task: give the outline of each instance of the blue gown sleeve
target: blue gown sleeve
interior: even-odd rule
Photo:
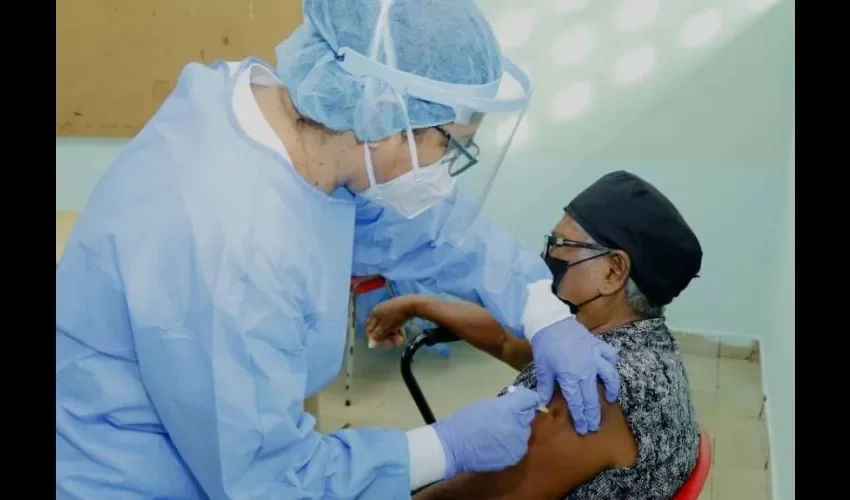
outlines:
[[[251,244],[249,236],[219,234],[212,224],[185,225],[181,230],[160,231],[157,237],[139,238],[124,246],[121,268],[142,380],[152,402],[178,452],[210,498],[316,499],[323,498],[411,498],[407,440],[403,431],[390,429],[347,429],[323,436],[315,431],[315,419],[303,410],[306,378],[305,333],[294,271],[279,268],[280,256]]]
[[[552,275],[541,258],[539,249],[534,250],[484,216],[474,202],[457,188],[450,197],[413,219],[407,219],[370,201],[357,197],[357,210],[353,267],[353,274],[359,276],[379,274],[393,281],[415,281],[419,286],[436,293],[448,294],[483,305],[506,327],[519,337],[522,333],[522,316],[528,296],[527,285],[542,280],[552,280]]]

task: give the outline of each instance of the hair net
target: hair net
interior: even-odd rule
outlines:
[[[479,85],[495,82],[502,77],[501,51],[491,27],[474,2],[467,0],[304,0],[305,23],[276,48],[278,76],[289,91],[294,104],[301,115],[317,122],[334,131],[353,131],[359,140],[376,141],[406,129],[424,128],[456,121],[453,108],[402,94],[404,89],[388,89],[389,85],[372,77],[356,77],[343,70],[335,57],[343,46],[398,70],[445,83]],[[399,106],[383,106],[374,96],[386,95],[387,91],[399,93],[405,109]]]

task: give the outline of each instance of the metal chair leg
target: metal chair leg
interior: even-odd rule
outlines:
[[[352,393],[351,393],[353,381],[354,359],[354,346],[356,338],[356,293],[351,293],[349,307],[349,316],[346,343],[345,352],[346,359],[345,366],[345,407],[351,406],[352,402]]]
[[[407,388],[426,424],[430,425],[436,421],[435,417],[421,389],[412,372],[411,366],[416,352],[424,345],[428,345],[430,340],[428,333],[422,333],[413,339],[404,349],[401,359],[401,371],[402,377]]]
[[[345,351],[345,406],[351,406],[353,399],[353,379],[356,336],[356,324],[357,316],[356,311],[357,297],[362,294],[371,292],[380,288],[384,287],[388,290],[390,298],[395,297],[395,292],[390,282],[378,277],[366,278],[360,281],[352,279],[352,283],[349,300],[349,313]]]
[[[456,342],[462,340],[445,328],[439,327],[435,329],[426,331],[416,336],[408,343],[403,352],[400,365],[402,377],[407,388],[425,422],[429,425],[437,421],[412,371],[412,364],[416,353],[423,346],[431,346],[441,343],[447,343]]]

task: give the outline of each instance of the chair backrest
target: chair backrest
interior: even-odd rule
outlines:
[[[356,277],[352,276],[350,279],[351,296],[365,294],[377,290],[386,286],[387,282],[382,276],[378,275],[372,275],[374,276]]]
[[[710,438],[706,430],[700,427],[700,438],[698,455],[696,463],[692,472],[680,490],[674,496],[673,500],[697,500],[701,493],[706,482],[709,473],[712,460],[712,451]]]

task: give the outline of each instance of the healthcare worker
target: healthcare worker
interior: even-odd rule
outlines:
[[[617,397],[616,353],[587,333],[551,291],[551,275],[538,255],[479,214],[480,204],[531,94],[531,84],[519,68],[501,57],[493,32],[473,2],[464,0],[305,0],[305,23],[277,48],[277,71],[257,60],[185,67],[174,90],[144,129],[123,150],[95,188],[68,243],[57,272],[56,416],[57,498],[102,499],[184,499],[409,498],[410,490],[464,471],[497,470],[514,464],[524,455],[539,394],[528,391],[474,403],[446,419],[408,432],[392,429],[344,429],[325,436],[314,431],[315,419],[303,410],[303,400],[325,387],[339,371],[345,339],[349,276],[381,273],[391,279],[421,281],[433,289],[483,303],[507,326],[530,337],[546,401],[559,384],[580,432],[598,428],[597,376],[606,384],[608,400]],[[513,120],[492,129],[503,147],[476,149],[489,119]],[[455,176],[463,170],[482,187],[476,198],[455,189]],[[504,82],[513,79],[520,89],[516,97],[502,95]]]

